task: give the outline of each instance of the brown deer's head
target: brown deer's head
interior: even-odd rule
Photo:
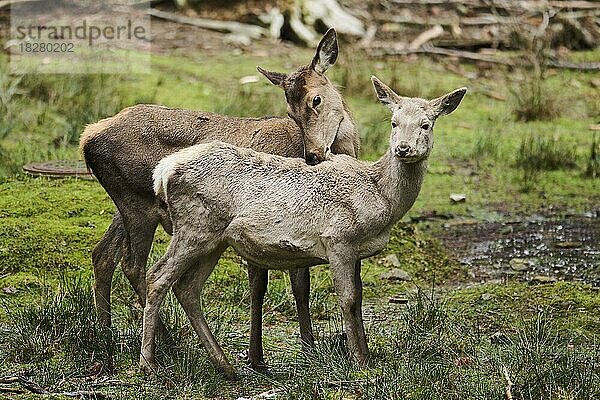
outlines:
[[[324,160],[338,134],[346,113],[345,105],[341,96],[325,75],[326,71],[335,63],[338,55],[338,44],[335,30],[331,28],[326,33],[318,45],[315,55],[310,64],[301,67],[289,74],[267,71],[259,67],[256,68],[273,83],[284,90],[288,106],[288,114],[299,126],[303,138],[306,162],[312,165],[317,164]]]

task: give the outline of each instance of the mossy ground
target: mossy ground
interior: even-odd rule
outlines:
[[[600,329],[600,292],[577,281],[532,285],[516,281],[482,284],[469,281],[467,270],[431,234],[435,225],[400,223],[384,253],[364,261],[365,311],[373,360],[363,371],[348,363],[340,333],[342,328],[328,267],[313,268],[311,307],[320,341],[315,353],[301,353],[288,275],[272,273],[264,318],[266,356],[271,366],[271,375],[254,374],[244,367],[243,352],[248,345],[249,295],[245,270],[236,256],[228,252],[211,278],[203,296],[207,317],[220,342],[243,373],[240,382],[226,382],[212,367],[177,303],[169,296],[163,315],[173,335],[158,348],[163,367],[159,378],[147,378],[137,371],[141,312],[125,279],[118,270],[114,282],[115,327],[110,336],[96,326],[91,295],[91,250],[109,224],[115,208],[98,183],[73,179],[55,180],[26,177],[18,172],[24,162],[77,157],[76,141],[83,124],[107,116],[132,103],[147,102],[240,115],[285,114],[283,93],[265,81],[241,86],[238,78],[255,73],[254,65],[285,72],[311,59],[312,51],[298,50],[288,56],[264,57],[251,54],[206,56],[194,52],[154,55],[152,73],[144,76],[96,77],[25,76],[2,110],[5,115],[0,142],[0,275],[0,355],[0,374],[29,372],[34,381],[52,389],[87,388],[109,393],[116,398],[233,398],[279,387],[284,398],[406,398],[425,399],[504,398],[504,366],[513,378],[515,398],[583,399],[600,397],[598,333]],[[471,89],[457,112],[438,121],[430,169],[418,201],[403,221],[429,211],[483,219],[496,213],[528,213],[549,205],[576,211],[591,210],[600,203],[600,180],[582,177],[592,140],[588,126],[598,123],[591,73],[561,72],[548,77],[548,83],[562,100],[564,111],[554,121],[515,122],[507,86],[526,78],[492,70],[473,81],[444,69],[442,65],[425,59],[410,63],[395,59],[371,60],[347,51],[329,74],[339,84],[360,129],[363,159],[376,159],[386,148],[389,131],[387,110],[375,101],[368,77],[374,73],[402,94],[435,97],[462,85]],[[524,177],[524,170],[515,165],[522,139],[535,136],[550,139],[556,145],[574,149],[574,168],[537,172],[533,186]],[[81,378],[95,362],[103,362],[112,351],[120,385],[96,386],[98,379]],[[393,253],[414,281],[397,283],[382,280],[379,275],[393,267],[385,257]],[[168,244],[168,236],[159,228],[150,261],[155,262]],[[466,193],[467,203],[451,204],[448,197],[453,192]],[[408,296],[408,305],[387,304],[387,297]],[[594,59],[599,51],[573,55],[576,59]],[[491,90],[508,98],[506,102],[487,96]],[[464,72],[474,72],[474,67],[465,65]]]

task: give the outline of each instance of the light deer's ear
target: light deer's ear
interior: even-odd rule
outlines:
[[[322,74],[326,72],[329,68],[335,64],[338,56],[338,45],[336,32],[334,28],[330,28],[325,34],[318,45],[316,53],[311,63],[311,68],[318,73]]]
[[[430,101],[430,105],[434,111],[436,118],[440,116],[446,115],[451,113],[458,107],[460,103],[467,91],[467,87],[462,87],[451,92],[445,95]]]
[[[382,82],[376,77],[372,75],[371,80],[377,96],[381,103],[385,105],[392,110],[396,104],[400,104],[401,100],[401,97],[397,95],[394,91]]]
[[[257,66],[257,70],[267,78],[272,83],[277,86],[282,87],[283,87],[283,83],[287,77],[287,75],[288,74],[269,71],[263,69],[259,66]]]

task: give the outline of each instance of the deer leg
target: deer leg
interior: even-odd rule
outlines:
[[[300,330],[301,340],[304,347],[314,347],[314,337],[312,329],[309,306],[310,294],[310,273],[309,268],[290,269],[290,274],[292,289],[295,298]]]
[[[109,227],[93,250],[92,255],[92,260],[94,275],[94,299],[98,320],[103,327],[111,327],[111,290],[112,280],[116,267],[123,255],[123,245],[126,234],[120,214],[117,211]]]
[[[200,298],[204,284],[212,272],[225,248],[221,248],[201,258],[197,266],[190,268],[178,279],[173,288],[176,297],[182,306],[214,365],[230,379],[235,379],[236,375],[233,367],[228,360],[222,349],[216,340],[209,327],[202,311]]]
[[[156,372],[157,366],[155,359],[156,343],[155,341],[156,333],[159,323],[159,314],[160,306],[169,289],[179,277],[199,260],[192,254],[187,255],[186,246],[180,241],[174,238],[171,242],[165,255],[152,267],[148,271],[146,275],[147,289],[146,303],[144,308],[142,342],[140,356],[140,367],[147,372]]]
[[[249,361],[252,367],[256,369],[263,369],[267,366],[264,361],[262,341],[262,321],[264,297],[267,289],[268,281],[268,270],[260,268],[249,263],[248,266],[248,274],[251,297],[251,320],[249,350]]]
[[[355,271],[354,278],[355,290],[358,294],[358,307],[356,310],[356,318],[358,321],[359,327],[358,331],[359,335],[359,343],[360,349],[362,354],[368,355],[368,348],[366,335],[364,326],[364,322],[362,316],[362,293],[363,289],[361,277],[361,260],[357,260],[355,263]]]
[[[146,266],[154,235],[157,225],[154,221],[142,220],[128,228],[128,245],[125,251],[125,256],[122,264],[123,272],[133,288],[138,298],[139,304],[143,307],[145,306],[146,290]]]
[[[136,294],[139,305],[144,309],[146,301],[146,267],[154,236],[158,224],[158,220],[149,215],[151,213],[127,213],[127,238],[122,265],[123,273],[130,283]],[[170,336],[165,324],[159,319],[157,323],[159,336],[169,339]]]
[[[360,262],[350,258],[344,255],[344,250],[343,250],[329,257],[333,276],[334,285],[337,293],[343,314],[348,342],[349,351],[353,359],[361,365],[365,365],[368,357],[368,350],[362,317],[362,285],[360,277]]]

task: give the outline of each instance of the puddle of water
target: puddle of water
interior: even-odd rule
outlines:
[[[561,217],[546,217],[534,215],[519,221],[501,222],[493,221],[474,224],[447,224],[442,232],[438,235],[449,249],[453,249],[458,259],[469,267],[471,277],[475,280],[484,281],[511,276],[521,279],[548,282],[555,280],[580,280],[600,287],[600,216],[589,214]]]

